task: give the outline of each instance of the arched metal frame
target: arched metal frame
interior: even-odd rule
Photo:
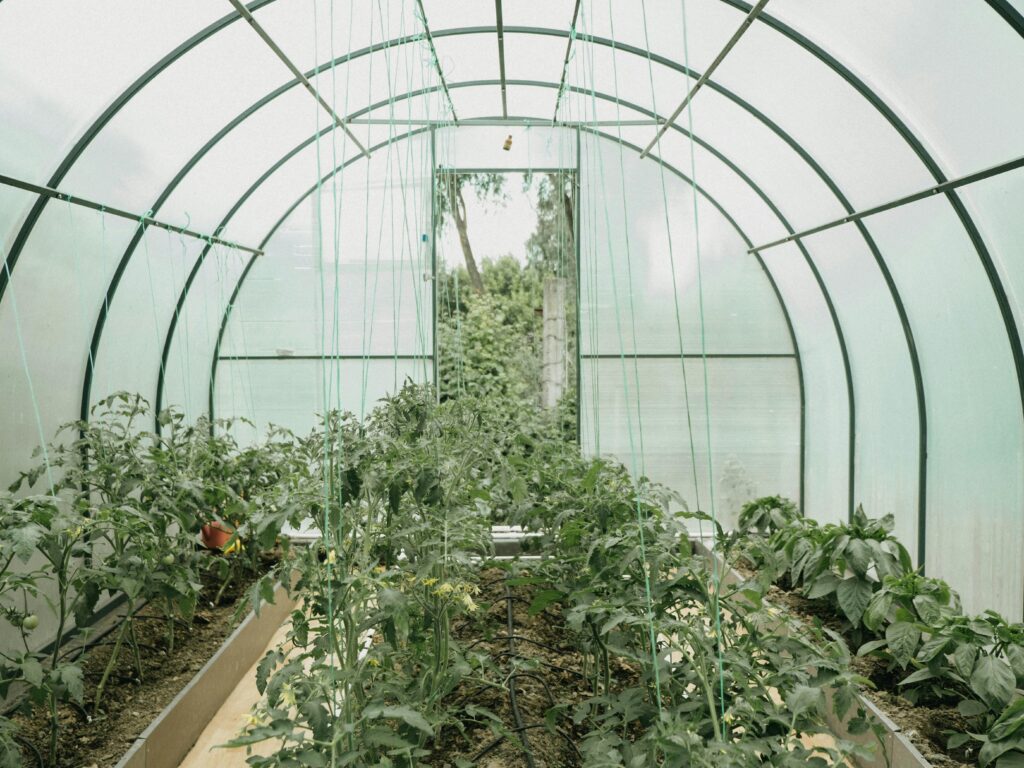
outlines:
[[[882,98],[827,51],[783,22],[767,14],[761,14],[758,20],[799,46],[830,68],[861,94],[890,124],[909,145],[938,183],[946,180],[937,164],[913,131],[895,115]],[[240,18],[235,12],[212,23],[166,55],[123,92],[87,130],[60,164],[50,180],[49,186],[56,187],[89,144],[130,99],[172,63],[197,45]],[[1015,365],[1022,405],[1024,409],[1024,354],[1007,294],[981,235],[959,197],[953,190],[945,193],[973,244],[988,278],[1003,320]],[[48,199],[40,197],[32,207],[17,235],[0,274],[0,300],[2,300],[20,254]],[[921,430],[919,509],[924,509],[926,445],[924,430],[923,390],[912,335],[907,340],[915,375]],[[1024,17],[1005,0],[987,0],[988,4],[1023,37]],[[545,34],[568,37],[572,32],[564,30],[547,30],[528,27],[505,27],[504,33]],[[495,32],[494,27],[434,31],[434,37],[479,32]],[[892,293],[895,286],[876,249],[871,247]],[[737,0],[720,0],[741,11],[749,12],[751,4]],[[681,71],[686,69],[643,50],[643,55]],[[252,12],[275,0],[255,0],[246,6]],[[603,39],[577,33],[579,39],[592,43],[607,44]],[[898,309],[905,332],[909,331],[905,313],[899,304]],[[618,44],[617,49],[630,52],[631,45]],[[99,334],[94,334],[94,346],[98,348]],[[919,523],[923,525],[923,514],[919,514]]]
[[[755,253],[756,258],[778,301],[786,323],[797,371],[800,418],[799,484],[802,509],[804,485],[804,464],[806,452],[805,427],[805,391],[802,361],[794,329],[788,309],[773,277],[760,255]],[[234,305],[248,275],[256,260],[255,256],[250,258],[240,275],[225,306],[212,354],[208,395],[208,409],[212,430],[215,414],[214,405],[217,369],[220,359],[220,349]],[[649,158],[690,186],[719,212],[749,248],[753,247],[753,242],[728,211],[709,193],[685,174],[656,155],[648,154]],[[333,177],[358,161],[366,159],[362,154],[345,161],[330,171],[297,198],[275,222],[260,242],[261,250],[268,244],[280,227],[302,202]],[[580,126],[579,130],[607,140],[640,154],[643,148],[605,132]],[[371,152],[402,140],[409,139],[433,128],[422,127],[388,139],[371,147]],[[465,83],[450,83],[446,86],[452,89],[476,85],[478,80]],[[409,96],[405,94],[383,102],[381,106]],[[760,196],[765,194],[751,181],[747,181]],[[559,84],[546,82],[545,86],[558,90]],[[318,136],[320,132],[300,146],[306,146]],[[507,80],[510,85],[522,84],[514,80]],[[433,91],[441,89],[439,85],[425,90]],[[717,150],[707,145],[708,150],[717,154]],[[768,198],[764,200],[775,210]],[[749,178],[740,172],[743,179]],[[676,130],[684,129],[673,125]]]
[[[855,440],[856,408],[851,365],[843,331],[833,302],[821,275],[802,242],[797,241],[797,245],[822,293],[836,333],[844,368],[848,400],[848,515],[852,513],[855,497]],[[923,525],[925,485],[925,414],[923,384],[920,378],[920,368],[901,299],[878,251],[863,225],[858,222],[858,227],[879,262],[898,312],[903,321],[918,398],[919,430],[919,531]],[[712,80],[708,80],[706,85],[731,100],[764,124],[797,152],[834,192],[838,192],[838,187],[819,164],[784,130],[740,97]],[[189,289],[209,251],[206,246],[191,271],[177,303],[165,338],[158,377],[157,412],[162,405],[163,378],[177,320]],[[295,79],[269,94],[233,120],[202,148],[171,181],[175,187],[214,143],[262,106],[302,81]],[[609,39],[590,36],[580,36],[585,40],[647,58],[696,79],[700,79],[700,74],[668,59],[641,49]],[[112,293],[108,291],[108,299],[101,307],[87,364],[86,380],[83,386],[82,408],[83,418],[87,418],[92,371]],[[380,42],[339,57],[307,72],[310,76],[331,66],[398,45],[419,40],[417,34]],[[441,30],[436,36],[489,33],[495,29],[474,27],[457,30]],[[755,191],[778,217],[790,235],[795,232],[773,203],[755,186]],[[138,233],[121,259],[115,276],[118,281],[142,233]],[[512,28],[524,34],[569,35],[558,30],[525,28]],[[214,232],[221,232],[231,216],[258,185],[253,185]],[[649,110],[613,97],[618,102],[644,114],[650,114]],[[850,213],[854,209],[841,193],[836,197]],[[919,558],[923,561],[923,536],[918,537]],[[160,204],[170,195],[169,188],[161,195]],[[539,84],[520,80],[521,84],[534,85]],[[741,178],[749,182],[749,177],[740,172]],[[356,118],[367,110],[355,112]],[[733,164],[726,164],[738,171]],[[553,84],[540,84],[549,87]]]

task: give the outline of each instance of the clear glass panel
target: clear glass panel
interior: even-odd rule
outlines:
[[[707,352],[717,354],[787,354],[793,351],[781,308],[761,267],[731,224],[703,196],[698,198],[696,223],[691,187],[667,171],[663,176],[656,162],[640,161],[635,153],[607,140],[586,138],[581,187],[581,282],[587,297],[581,304],[581,329],[601,321],[606,329],[596,335],[596,345],[584,336],[581,349],[586,353],[615,354],[636,350],[644,354],[678,354],[682,343],[685,353],[700,353],[703,333]],[[701,269],[698,273],[694,233],[699,225]],[[703,312],[701,308],[698,278],[702,280]],[[676,321],[677,296],[680,323]]]
[[[710,459],[718,521],[728,528],[734,525],[740,505],[758,495],[781,493],[797,499],[799,492],[800,412],[799,387],[795,362],[791,359],[708,359],[706,391],[702,360],[686,360],[693,451],[691,455],[683,375],[679,360],[605,360],[585,362],[582,369],[582,445],[587,453],[614,456],[632,470],[679,491],[690,508],[710,511],[708,432],[710,428]]]
[[[839,344],[823,295],[803,257],[794,244],[787,244],[764,252],[763,257],[774,278],[789,311],[796,335],[803,370],[806,408],[804,514],[825,522],[842,522],[848,518],[849,451],[849,400]]]
[[[267,426],[271,424],[288,428],[303,436],[314,429],[325,408],[325,381],[341,381],[341,396],[336,400],[332,397],[328,407],[338,407],[361,416],[373,409],[377,400],[399,390],[407,378],[420,382],[424,382],[423,365],[418,361],[397,360],[346,361],[296,360],[273,360],[221,361],[218,368],[214,401],[216,418],[244,417],[255,421],[255,430],[242,423],[233,425],[233,432],[242,443],[254,442],[265,436]],[[433,375],[428,362],[426,380],[431,381]]]
[[[1024,81],[1024,51],[1019,34],[987,3],[936,3],[923,0],[884,4],[869,14],[857,0],[842,0],[825,4],[809,0],[789,0],[770,11],[823,45],[855,71],[863,74],[922,138],[950,177],[963,175],[1023,154],[1019,127],[1024,123],[1024,99],[1007,97],[1009,89]]]
[[[967,611],[993,608],[1019,620],[1024,599],[1024,518],[1020,514],[1024,501],[1024,439],[1020,396],[1005,330],[990,288],[977,256],[947,200],[936,197],[874,216],[867,222],[903,291],[921,355],[927,400],[928,432],[928,464],[926,566],[929,573],[946,579],[961,592]]]

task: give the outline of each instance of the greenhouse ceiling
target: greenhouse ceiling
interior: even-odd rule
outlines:
[[[1024,598],[1024,10],[1019,0],[855,2],[694,0],[684,2],[382,0],[372,3],[212,0],[78,2],[7,0],[0,5],[0,344],[3,348],[0,480],[15,480],[32,450],[113,391],[139,392],[156,407],[179,406],[187,416],[244,416],[305,429],[325,398],[314,364],[363,362],[362,401],[385,392],[383,364],[395,375],[436,377],[436,215],[431,179],[451,170],[575,173],[579,208],[580,329],[593,328],[578,354],[582,442],[587,449],[646,459],[646,472],[692,498],[741,487],[784,491],[821,522],[846,521],[860,504],[875,515],[890,513],[917,564],[955,584],[971,607],[994,607],[1020,619]],[[409,289],[375,305],[364,293],[352,317],[310,307],[311,276],[347,269],[339,297],[377,289],[381,250],[409,254],[407,268],[388,258],[389,280]],[[685,445],[672,371],[703,361],[707,445]],[[712,479],[689,482],[680,468],[699,452]],[[647,448],[630,446],[633,420],[647,422]],[[696,316],[686,309],[698,286],[711,298]],[[618,310],[629,311],[632,339],[614,331]],[[367,317],[378,317],[393,336],[367,334]],[[337,339],[332,352],[321,339],[331,321]],[[627,383],[619,373],[619,357],[633,360]],[[678,284],[674,259],[693,268]]]

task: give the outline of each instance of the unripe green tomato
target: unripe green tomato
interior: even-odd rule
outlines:
[[[32,631],[38,627],[39,621],[38,616],[34,614],[26,615],[22,622],[22,628],[28,631]]]
[[[167,566],[173,565],[175,562],[175,558],[173,554],[166,554],[161,560],[162,563]]]

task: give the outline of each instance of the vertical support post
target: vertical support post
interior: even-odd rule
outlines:
[[[543,288],[542,371],[541,404],[546,409],[553,409],[557,407],[566,387],[568,375],[567,356],[566,278],[561,276],[550,276],[545,278]]]
[[[581,191],[581,131],[579,125],[576,125],[576,170],[573,185],[574,214],[573,221],[574,233],[575,277],[575,291],[576,295],[575,318],[576,410],[576,441],[578,446],[582,446],[581,426],[582,414],[582,394],[581,390],[582,374],[582,356],[581,349],[582,339],[581,316],[581,261],[580,228],[581,213],[580,209]]]
[[[431,197],[430,212],[431,224],[430,228],[431,288],[432,322],[432,356],[433,382],[435,390],[435,398],[440,401],[439,383],[438,334],[438,316],[437,287],[438,278],[436,245],[437,225],[436,195],[437,191],[436,156],[436,128],[432,125],[430,129],[431,187],[430,193]]]

